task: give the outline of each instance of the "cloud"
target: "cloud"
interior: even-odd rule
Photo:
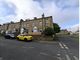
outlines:
[[[79,3],[78,5],[78,0],[46,0],[48,1],[42,0],[41,3],[43,7],[43,10],[46,16],[52,15],[53,17],[53,22],[55,22],[59,24],[62,29],[66,29],[68,27],[79,23],[79,5],[78,7]]]
[[[11,3],[12,6],[9,5],[11,4],[9,4],[4,1],[3,1],[1,2],[0,3],[0,17],[7,16],[7,15],[11,15],[15,14],[15,6],[12,4]]]
[[[74,25],[68,28],[68,32],[69,31],[75,32],[79,30],[79,24],[75,24],[77,25]]]
[[[0,1],[0,10],[1,8],[0,15],[1,15],[0,18],[0,22],[3,23],[5,22],[3,21],[7,22],[11,21],[11,20],[16,22],[17,21],[21,20],[19,19],[24,19],[36,17],[41,17],[42,13],[46,14],[45,15],[45,16],[49,16],[52,15],[53,17],[53,22],[55,22],[59,24],[60,26],[60,27],[64,28],[70,25],[70,26],[74,24],[78,24],[79,18],[79,9],[78,11],[79,7],[79,3],[78,2],[80,1],[76,0],[3,0],[5,1],[1,0]],[[6,8],[7,5],[8,8]],[[74,22],[77,21],[76,23]],[[6,3],[6,7],[5,5]],[[3,5],[5,6],[2,6]]]
[[[4,9],[6,6],[3,7],[2,5],[0,8],[3,10],[4,9],[5,11],[1,11],[1,14],[2,14],[0,19],[2,19],[2,23],[4,23],[4,20],[8,19],[8,21],[14,20],[14,21],[19,21],[20,19],[32,18],[36,16],[36,17],[40,17],[42,13],[42,8],[39,6],[38,2],[35,1],[35,2],[33,0],[5,0],[5,1],[0,2],[1,3],[4,5],[6,4],[7,5],[7,7],[10,7],[6,9]],[[2,14],[4,12],[4,13],[7,13],[7,9],[9,9],[8,11],[9,11],[9,13],[11,12],[15,12],[15,14],[12,13],[12,14],[6,14],[6,15],[4,15]],[[15,7],[12,6],[13,4]],[[11,10],[10,8],[12,8]],[[14,11],[13,9],[15,9]],[[14,16],[14,19],[13,19]],[[4,3],[4,2],[6,2]],[[10,11],[9,10],[10,10]],[[12,18],[12,19],[11,19]]]
[[[35,16],[39,17],[37,16],[41,15],[42,10],[38,3],[39,2],[35,2],[32,0],[9,0],[9,2],[14,3],[12,4],[16,5],[17,8],[16,13],[18,18],[31,18]]]
[[[49,2],[49,0],[47,0],[47,2],[44,0],[44,1],[42,0],[43,1],[44,11],[46,15],[52,15],[55,20],[54,21],[58,20],[60,22],[59,20],[61,20],[61,21],[63,20],[66,21],[66,18],[67,18],[67,20],[71,20],[72,19],[73,20],[74,18],[77,18],[78,19],[78,12],[79,10],[78,10],[79,8],[78,8],[78,0],[66,0],[65,2],[64,0],[57,0],[57,2],[55,0],[50,0],[54,2]],[[67,5],[68,7],[66,7]],[[77,6],[76,8],[75,6]],[[56,2],[56,3],[55,2]],[[65,8],[64,7],[65,7]],[[63,8],[64,8],[64,9]],[[71,18],[70,18],[71,17]],[[69,18],[69,19],[68,19]]]

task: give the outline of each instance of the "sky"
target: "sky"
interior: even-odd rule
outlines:
[[[79,0],[0,0],[0,24],[6,23],[12,21],[16,22],[20,20],[21,19],[25,19],[23,20],[27,19],[31,19],[35,17],[41,17],[41,16],[44,12],[45,16],[52,16],[53,18],[53,22],[58,24],[61,28],[62,29],[66,29],[66,28],[70,30],[72,27],[79,26]]]

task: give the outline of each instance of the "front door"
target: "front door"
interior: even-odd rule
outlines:
[[[38,28],[36,26],[34,27],[33,28],[33,32],[38,32]]]

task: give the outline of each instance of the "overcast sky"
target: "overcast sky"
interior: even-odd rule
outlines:
[[[53,21],[54,23],[58,23],[60,25],[61,29],[69,28],[73,26],[79,25],[79,1],[77,0],[0,0],[0,24],[7,23],[5,22],[16,21],[14,22],[21,20],[19,19],[24,19],[36,17],[41,17],[41,16],[44,12],[45,16],[53,16]]]

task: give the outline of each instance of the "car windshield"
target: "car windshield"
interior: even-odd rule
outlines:
[[[10,31],[9,31],[5,34],[14,34],[14,32]]]
[[[21,34],[18,36],[29,36],[26,34]]]

